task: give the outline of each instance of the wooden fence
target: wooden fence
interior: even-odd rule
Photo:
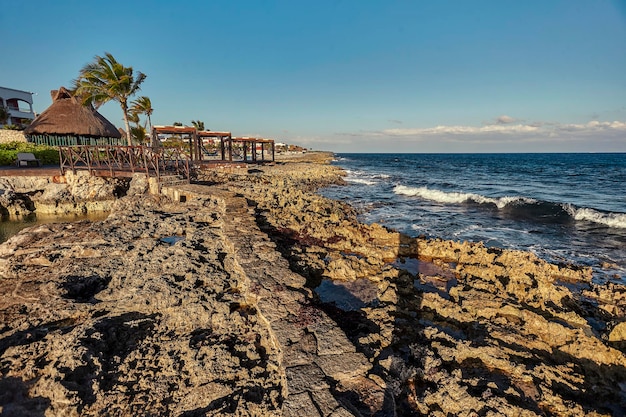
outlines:
[[[62,175],[67,170],[87,170],[93,174],[102,174],[103,170],[113,177],[120,173],[137,172],[144,172],[150,176],[155,176],[159,182],[162,175],[180,175],[189,181],[190,175],[190,158],[179,148],[155,148],[143,146],[124,146],[110,145],[98,146],[84,145],[82,146],[59,146],[60,166]]]

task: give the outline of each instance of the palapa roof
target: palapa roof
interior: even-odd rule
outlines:
[[[53,102],[47,109],[34,119],[32,123],[24,130],[24,134],[71,135],[80,136],[121,138],[121,134],[115,126],[99,113],[90,105],[83,105],[79,97],[74,97],[64,86],[57,90],[52,90],[51,94]]]

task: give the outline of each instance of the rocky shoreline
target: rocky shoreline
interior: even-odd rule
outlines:
[[[330,154],[313,153],[270,166],[258,166],[241,175],[207,171],[199,173],[194,184],[175,187],[180,202],[147,193],[148,184],[138,176],[129,182],[69,177],[58,184],[16,187],[14,183],[0,182],[5,212],[19,214],[17,207],[60,207],[64,210],[107,206],[112,212],[105,221],[45,225],[27,229],[0,246],[0,416],[110,415],[401,416],[531,416],[626,415],[626,288],[615,284],[600,287],[592,282],[591,270],[570,265],[550,265],[529,253],[488,248],[481,244],[411,238],[380,226],[360,224],[352,207],[316,195],[315,189],[342,181],[342,171],[328,164]]]

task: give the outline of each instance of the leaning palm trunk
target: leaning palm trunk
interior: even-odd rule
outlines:
[[[124,101],[120,101],[120,105],[122,109],[123,113],[123,118],[125,126],[127,141],[128,146],[132,146],[132,137],[131,133],[130,128],[127,103]]]

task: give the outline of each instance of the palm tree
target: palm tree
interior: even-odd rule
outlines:
[[[131,134],[135,141],[136,141],[143,145],[146,141],[146,131],[144,127],[140,125],[136,125],[131,127]]]
[[[199,131],[204,131],[205,129],[204,122],[199,120],[192,120],[191,122],[194,127]]]
[[[128,101],[130,97],[140,90],[140,86],[147,76],[139,71],[134,72],[132,67],[125,67],[116,60],[111,54],[107,52],[104,57],[96,56],[93,62],[86,65],[80,70],[79,76],[74,82],[74,89],[76,94],[82,95],[84,104],[91,104],[98,108],[103,104],[111,100],[118,101],[122,109],[128,145],[132,145],[131,133],[129,123],[129,110]]]
[[[141,113],[136,112],[131,109],[130,108],[128,119],[130,123],[134,123],[137,126],[141,125],[140,124],[140,119],[139,114]]]
[[[148,131],[152,131],[151,119],[150,115],[154,112],[151,104],[151,100],[146,96],[141,96],[132,102],[132,107],[131,105],[130,111],[138,115],[141,114],[146,114],[146,123],[144,123],[144,128]]]

